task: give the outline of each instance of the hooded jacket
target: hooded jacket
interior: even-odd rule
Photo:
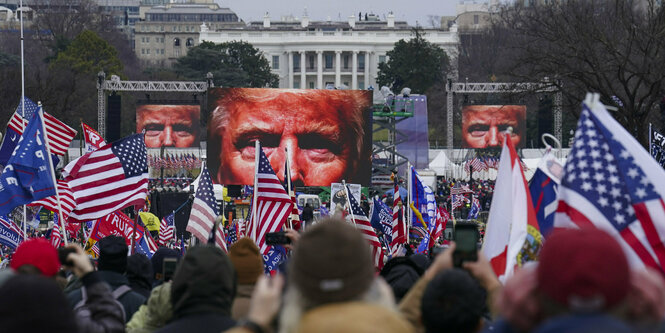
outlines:
[[[195,247],[189,250],[186,255],[181,261],[174,276],[171,291],[171,302],[173,306],[173,320],[166,326],[157,332],[161,333],[190,331],[203,333],[208,332],[221,332],[235,325],[235,321],[231,317],[231,307],[236,291],[235,271],[229,258],[222,250],[213,246],[205,245]]]

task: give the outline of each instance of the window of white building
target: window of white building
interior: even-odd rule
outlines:
[[[272,58],[272,69],[277,70],[279,70],[279,63],[280,57],[277,55],[273,55]]]

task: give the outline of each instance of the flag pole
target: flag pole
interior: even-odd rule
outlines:
[[[64,228],[64,224],[66,221],[62,215],[61,202],[59,194],[58,185],[57,181],[55,177],[55,173],[52,159],[51,158],[51,153],[47,129],[46,131],[45,121],[43,115],[43,111],[40,102],[39,104],[38,115],[40,119],[42,127],[42,131],[44,135],[45,144],[47,152],[47,156],[45,157],[48,161],[51,175],[55,190],[56,196],[56,200],[58,208],[58,212],[60,223],[58,227],[61,231],[65,244],[68,245],[68,241],[66,231]],[[24,218],[25,220],[25,213]],[[25,223],[24,226],[25,229]]]
[[[649,155],[653,157],[652,150],[652,123],[649,123]]]
[[[343,178],[342,183],[346,196],[348,207],[349,214],[351,215],[351,219],[355,226],[356,223],[352,208],[350,202],[350,198],[349,196],[351,195],[348,190],[345,180]]]
[[[252,237],[258,246],[258,241],[256,237],[257,228],[257,224],[259,220],[257,216],[257,190],[258,176],[257,178],[259,167],[260,151],[261,147],[258,139],[255,143],[255,163],[254,182],[254,186],[252,206],[252,213],[251,220],[255,221],[251,224],[252,230],[250,231]]]
[[[411,162],[410,164],[410,160],[407,164],[408,175],[407,186],[408,191],[407,196],[407,206],[408,214],[407,219],[409,228],[412,227],[412,216],[413,214],[411,209],[412,195],[412,185],[413,187],[412,181],[413,175]]]
[[[291,197],[292,184],[291,183],[290,164],[288,151],[288,147],[285,147],[286,166],[285,175],[287,179],[286,178],[287,186],[287,194]],[[289,213],[289,219],[288,217],[289,227],[291,229],[293,229],[293,225],[291,213]]]

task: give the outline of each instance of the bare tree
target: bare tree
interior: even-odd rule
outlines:
[[[567,0],[548,5],[522,6],[518,4],[504,7],[495,19],[494,33],[502,32],[511,37],[501,41],[510,55],[501,71],[517,80],[531,81],[546,77],[553,78],[569,100],[579,103],[587,91],[599,93],[603,102],[617,107],[618,111],[613,113],[614,117],[630,132],[644,144],[647,140],[648,123],[657,119],[658,106],[665,93],[665,11],[652,0]],[[575,112],[579,113],[579,108],[574,108]]]

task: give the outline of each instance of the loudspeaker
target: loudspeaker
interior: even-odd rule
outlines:
[[[115,141],[121,138],[120,134],[121,126],[121,96],[116,94],[117,93],[113,93],[107,97],[107,109],[106,132],[106,141],[111,142]]]
[[[240,197],[241,195],[241,185],[228,185],[227,188],[227,195],[230,197]]]

